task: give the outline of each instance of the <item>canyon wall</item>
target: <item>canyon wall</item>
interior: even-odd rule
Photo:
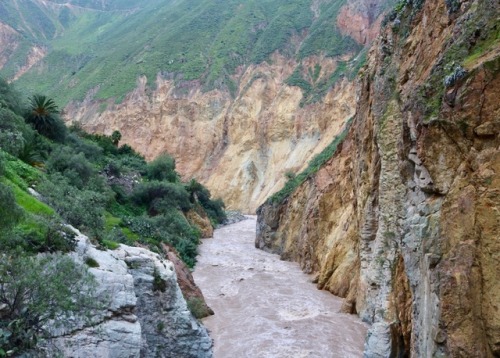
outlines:
[[[173,80],[157,77],[156,89],[151,90],[147,87],[145,78],[139,79],[137,89],[128,95],[121,104],[115,104],[110,100],[109,106],[101,112],[103,104],[93,100],[91,94],[86,101],[67,106],[64,116],[71,122],[78,122],[86,131],[110,134],[116,129],[122,133],[121,143],[127,143],[150,160],[166,151],[176,159],[176,167],[185,179],[195,178],[208,187],[214,196],[223,198],[228,208],[251,212],[271,194],[283,185],[286,171],[298,171],[316,153],[325,147],[338,132],[346,120],[353,116],[355,107],[354,85],[346,79],[340,80],[322,101],[300,108],[302,93],[299,87],[288,86],[284,83],[297,66],[297,62],[276,54],[270,64],[251,65],[235,75],[240,83],[237,97],[233,98],[226,92],[217,90],[204,92],[200,83],[196,81],[185,83],[179,88]],[[332,58],[310,58],[307,68],[320,64],[322,69],[318,80],[331,75],[336,69],[337,61]]]
[[[126,96],[122,104],[115,104],[114,99],[107,101],[95,100],[92,90],[83,102],[74,102],[66,106],[64,116],[68,123],[79,123],[86,131],[109,134],[118,129],[122,135],[122,143],[128,144],[150,159],[166,151],[175,158],[178,170],[186,180],[194,177],[209,188],[214,197],[221,197],[229,209],[238,209],[252,214],[261,203],[284,184],[287,172],[297,172],[303,169],[308,161],[328,145],[355,112],[355,95],[353,79],[346,75],[350,68],[356,67],[362,56],[347,52],[338,57],[312,56],[299,60],[275,52],[267,62],[240,66],[231,77],[237,87],[232,95],[225,91],[216,89],[207,92],[199,81],[178,81],[173,74],[158,75],[154,90],[148,87],[146,77],[138,79],[137,88]],[[380,27],[381,14],[387,1],[379,2],[360,0],[350,0],[342,7],[336,25],[340,32],[353,38],[360,44],[367,45],[373,40]],[[305,94],[301,88],[287,81],[297,70],[312,89],[321,82],[329,82],[335,73],[338,79],[314,101],[309,101],[304,105]],[[299,50],[303,37],[294,36],[288,45]],[[314,1],[310,11],[320,17],[321,2]]]
[[[498,22],[499,8],[498,1],[443,1],[403,1],[387,18],[387,23],[369,55],[368,64],[362,71],[357,93],[356,114],[348,135],[335,154],[326,164],[280,203],[268,202],[259,208],[257,247],[280,254],[285,259],[297,261],[306,272],[317,274],[317,286],[345,298],[344,311],[358,314],[371,325],[366,341],[365,352],[366,357],[492,357],[500,355],[500,265],[498,253],[500,249],[500,181],[500,141],[498,135],[500,124],[500,51]]]

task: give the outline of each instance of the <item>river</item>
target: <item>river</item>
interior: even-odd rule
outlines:
[[[363,345],[367,327],[357,316],[339,313],[342,300],[327,292],[318,290],[311,282],[311,276],[304,274],[296,263],[281,261],[278,256],[254,248],[256,217],[250,216],[245,220],[216,230],[213,239],[204,239],[199,248],[200,253],[194,274],[195,280],[203,292],[209,306],[215,311],[215,315],[202,320],[214,341],[214,358],[293,358],[297,357],[332,358],[362,357]]]

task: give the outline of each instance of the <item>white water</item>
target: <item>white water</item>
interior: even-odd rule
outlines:
[[[214,239],[204,239],[194,274],[195,280],[203,292],[209,306],[215,311],[215,315],[202,320],[214,340],[214,358],[261,358],[268,357],[277,358],[310,357],[341,358],[362,357],[363,345],[367,327],[356,316],[339,313],[342,300],[324,291],[317,290],[310,277],[302,272],[296,263],[281,261],[278,256],[254,248],[256,217],[248,217],[247,220],[215,230]]]

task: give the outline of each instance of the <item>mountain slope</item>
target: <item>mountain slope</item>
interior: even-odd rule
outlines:
[[[49,2],[42,3],[56,14],[68,11],[72,14],[65,27],[56,21],[55,28],[65,28],[50,39],[40,38],[32,41],[39,56],[18,57],[10,56],[1,73],[16,80],[16,85],[26,91],[39,91],[53,95],[58,103],[65,105],[65,118],[70,123],[78,122],[88,131],[110,134],[115,130],[121,130],[123,141],[151,159],[166,151],[176,158],[179,170],[185,179],[194,177],[206,184],[215,195],[223,198],[229,207],[251,212],[284,182],[286,173],[299,171],[306,162],[330,143],[343,125],[354,113],[355,92],[351,83],[366,57],[366,48],[375,35],[386,3],[371,0],[279,1],[183,1],[172,2],[135,2],[135,8],[126,8],[127,3],[89,2],[79,3],[92,7],[82,8],[71,2],[60,5]],[[359,24],[360,31],[353,30],[354,24]]]
[[[136,79],[143,74],[152,85],[158,73],[174,73],[176,79],[188,80],[199,79],[209,88],[226,88],[234,91],[236,85],[230,77],[239,66],[266,60],[276,50],[291,56],[304,57],[321,52],[334,56],[361,49],[350,37],[342,36],[333,21],[345,1],[339,0],[321,2],[316,13],[310,10],[310,1],[298,0],[283,2],[258,0],[246,1],[237,0],[221,1],[131,1],[111,2],[72,1],[62,4],[54,2],[10,0],[2,5],[0,21],[18,31],[23,38],[23,48],[30,41],[35,45],[46,48],[48,58],[35,69],[18,82],[21,87],[45,92],[58,98],[63,105],[72,100],[81,100],[90,89],[98,88],[95,94],[96,98],[121,97],[135,87]],[[19,53],[10,56],[3,73],[8,77],[13,76],[24,59],[20,48]],[[294,45],[289,41],[294,37],[300,38],[299,43]],[[33,88],[32,82],[40,83]]]
[[[369,357],[497,357],[500,352],[500,316],[497,307],[500,298],[499,243],[499,146],[500,36],[498,18],[500,11],[497,1],[426,1],[408,2],[402,1],[388,17],[384,28],[360,77],[357,111],[348,134],[335,153],[322,167],[293,190],[278,195],[259,209],[257,247],[281,254],[283,258],[299,262],[305,271],[316,274],[318,287],[345,298],[344,311],[359,314],[370,326],[364,353]]]

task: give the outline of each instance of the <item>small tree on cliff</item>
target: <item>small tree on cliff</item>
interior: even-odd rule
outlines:
[[[121,133],[117,130],[115,130],[111,135],[111,139],[114,145],[117,146],[118,146],[119,142],[120,141],[122,137]]]
[[[87,317],[98,305],[93,298],[95,283],[94,279],[84,266],[76,263],[69,257],[58,254],[31,256],[27,256],[18,251],[0,255],[0,357],[16,355],[34,349],[40,339],[49,337],[48,327],[57,327],[64,324],[70,317]]]

